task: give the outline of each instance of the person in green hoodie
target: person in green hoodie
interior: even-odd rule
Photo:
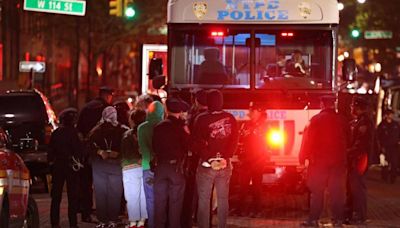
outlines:
[[[148,228],[154,228],[154,195],[153,191],[154,177],[154,172],[150,168],[150,163],[152,160],[154,152],[152,145],[153,130],[156,124],[162,121],[164,116],[164,108],[161,102],[155,101],[149,105],[147,113],[146,121],[138,126],[138,135],[139,151],[142,156],[143,180],[146,199],[146,204],[148,216]]]

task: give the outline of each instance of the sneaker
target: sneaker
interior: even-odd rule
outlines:
[[[108,227],[107,224],[101,222],[99,223],[94,227],[97,228],[107,228]]]
[[[116,228],[117,227],[117,223],[113,222],[109,222],[107,226],[105,227],[108,228]]]
[[[318,221],[313,220],[315,221],[305,220],[307,221],[302,221],[304,222],[300,223],[300,227],[319,227]]]
[[[341,228],[339,227],[344,227],[343,224],[343,222],[341,221],[334,221],[336,220],[332,221],[332,226],[334,227]]]
[[[125,228],[137,228],[137,225],[136,224],[138,223],[134,222],[129,222],[128,225],[125,226]]]

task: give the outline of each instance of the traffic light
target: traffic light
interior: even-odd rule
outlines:
[[[122,15],[122,1],[124,0],[109,0],[109,15],[121,17]]]
[[[361,34],[361,32],[357,29],[352,29],[351,32],[351,36],[354,38],[359,38]]]
[[[133,0],[125,0],[124,3],[124,14],[127,19],[131,19],[135,17],[136,13],[133,2]]]

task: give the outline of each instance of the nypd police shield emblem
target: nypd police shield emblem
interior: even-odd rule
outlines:
[[[195,15],[198,19],[202,19],[205,15],[207,12],[207,3],[203,2],[194,2],[193,5],[193,11]]]

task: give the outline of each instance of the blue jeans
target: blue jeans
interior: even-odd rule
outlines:
[[[155,196],[155,222],[156,228],[163,228],[167,227],[180,228],[181,226],[181,215],[183,203],[185,187],[185,178],[183,174],[176,171],[176,164],[165,164],[159,163],[155,170],[154,198]]]
[[[95,192],[96,208],[96,214],[99,221],[106,223],[117,220],[120,212],[120,206],[123,190],[122,175],[122,171],[119,163],[115,164],[110,163],[106,161],[98,159],[92,163],[93,175],[94,188]]]
[[[153,228],[155,227],[154,214],[155,213],[154,206],[154,188],[153,190],[154,184],[154,173],[149,170],[144,170],[143,173],[143,178],[144,190],[146,199],[146,203],[148,218],[148,228]]]
[[[232,170],[229,166],[222,170],[217,171],[210,168],[206,168],[199,165],[197,170],[196,181],[197,179],[198,194],[199,198],[198,207],[198,228],[210,228],[210,202],[213,186],[215,186],[217,194],[218,214],[218,228],[225,228],[227,221],[229,209],[229,184]]]

